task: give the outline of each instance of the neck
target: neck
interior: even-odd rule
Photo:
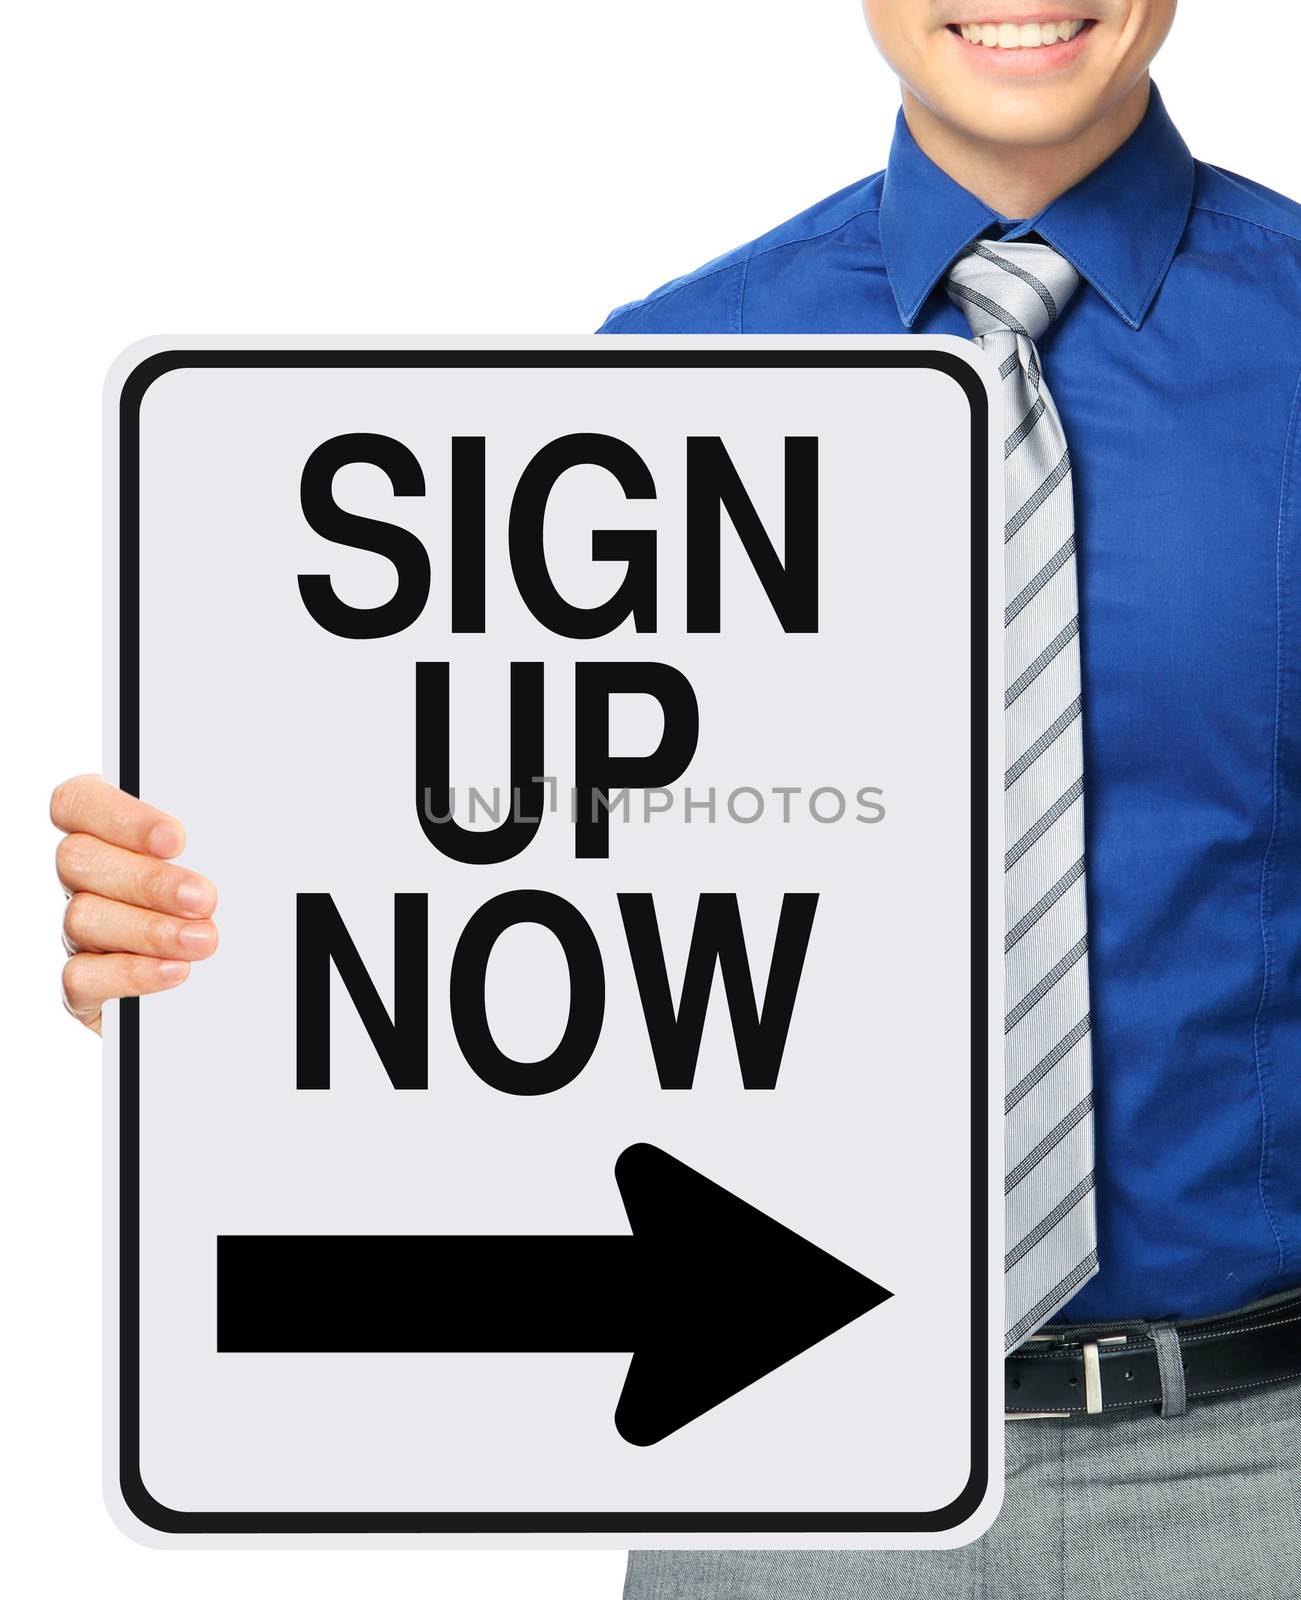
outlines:
[[[946,121],[904,86],[903,104],[906,123],[920,149],[950,177],[1006,219],[1032,217],[1102,163],[1129,137],[1144,116],[1149,96],[1149,80],[1146,73],[1104,117],[1072,139],[1046,146],[1004,144],[980,139]]]

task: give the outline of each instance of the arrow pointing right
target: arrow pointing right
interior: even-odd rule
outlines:
[[[221,1236],[218,1240],[218,1348],[220,1352],[634,1351],[614,1418],[619,1434],[632,1445],[653,1445],[891,1297],[890,1292],[663,1151],[639,1143],[622,1152],[614,1170],[633,1236],[493,1236],[391,1235]]]
[[[661,1440],[891,1297],[890,1292],[681,1162],[650,1144],[637,1144],[622,1152],[614,1171],[640,1256],[643,1274],[641,1325],[614,1419],[619,1432],[630,1443],[647,1446]]]

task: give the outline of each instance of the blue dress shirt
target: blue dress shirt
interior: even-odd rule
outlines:
[[[1085,755],[1085,808],[1101,1272],[1069,1302],[1070,1320],[1212,1315],[1301,1282],[1301,206],[1230,172],[1193,160],[1154,88],[1142,123],[1115,155],[1035,217],[1010,223],[949,178],[919,150],[900,114],[886,170],[832,196],[759,239],[610,314],[602,333],[970,333],[940,284],[948,263],[976,237],[1038,235],[1071,260],[1084,281],[1042,347],[1044,368],[1072,450],[1079,554]]]

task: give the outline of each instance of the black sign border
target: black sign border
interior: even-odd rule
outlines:
[[[990,1092],[987,891],[988,788],[984,763],[976,759],[970,776],[971,882],[971,1255],[970,1393],[971,1469],[967,1484],[947,1506],[921,1512],[805,1513],[564,1513],[182,1512],[158,1502],[144,1483],[140,1464],[139,1001],[119,1001],[119,1488],[126,1506],[141,1523],[161,1533],[183,1535],[761,1534],[936,1534],[958,1528],[976,1512],[989,1487],[987,1230],[988,1134],[983,1112]],[[970,686],[971,748],[978,758],[989,738],[988,579],[989,405],[976,369],[953,352],[934,350],[652,347],[643,349],[196,349],[163,350],[142,360],[123,381],[119,404],[119,784],[133,795],[139,791],[139,596],[140,412],[148,388],[169,371],[191,368],[719,368],[844,368],[934,370],[954,380],[968,402],[970,416],[972,584]]]

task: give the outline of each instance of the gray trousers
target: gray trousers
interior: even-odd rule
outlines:
[[[1191,1405],[1184,1416],[1162,1418],[1153,1411],[1073,1420],[1029,1420],[1006,1424],[1005,1506],[988,1535],[960,1550],[912,1552],[634,1552],[629,1560],[625,1600],[971,1600],[1301,1600],[1301,1383],[1282,1383]]]

